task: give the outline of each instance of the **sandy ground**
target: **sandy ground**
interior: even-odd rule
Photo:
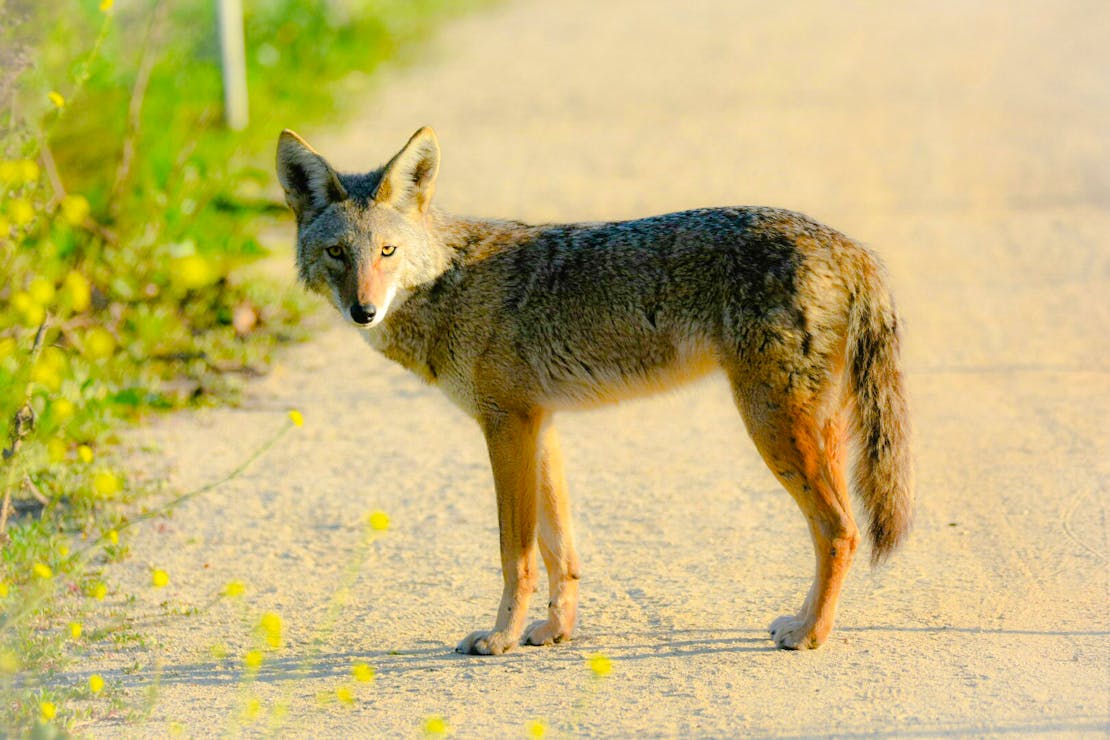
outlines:
[[[130,538],[132,557],[108,572],[117,606],[130,593],[145,647],[101,645],[72,678],[102,672],[136,706],[156,692],[145,724],[102,721],[84,729],[99,735],[278,731],[282,734],[412,736],[437,714],[461,737],[521,737],[529,720],[543,721],[552,735],[624,736],[1105,734],[1110,731],[1110,639],[1106,515],[1110,457],[1110,46],[1110,12],[1103,2],[899,2],[514,2],[449,25],[417,64],[387,74],[349,129],[302,132],[344,170],[383,162],[422,123],[436,126],[444,153],[437,198],[449,210],[538,221],[623,218],[713,204],[765,204],[805,211],[872,245],[886,259],[907,328],[907,364],[916,428],[919,506],[915,533],[887,567],[870,572],[862,557],[846,585],[834,637],[818,652],[777,652],[764,629],[775,616],[796,610],[810,581],[812,556],[802,517],[756,456],[719,378],[661,398],[560,418],[584,570],[580,626],[573,644],[488,658],[456,656],[451,648],[469,630],[490,627],[500,590],[494,498],[484,446],[473,422],[330,320],[315,341],[289,351],[269,377],[250,388],[244,408],[175,415],[138,435],[182,489],[222,476],[284,423],[285,409],[300,408],[307,420],[240,478],[181,507],[172,518],[139,526]],[[249,681],[239,662],[264,609],[281,613],[284,644]],[[364,518],[374,508],[390,513],[391,530],[367,542]],[[612,674],[595,679],[585,659],[597,651],[612,658]],[[242,600],[211,601],[232,578],[248,584]],[[374,683],[352,681],[356,661],[376,667]],[[151,566],[170,572],[168,589],[149,588]],[[348,685],[353,706],[334,698]]]

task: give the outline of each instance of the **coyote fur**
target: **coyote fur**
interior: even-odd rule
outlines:
[[[441,152],[432,129],[422,127],[385,166],[365,174],[339,174],[296,133],[283,131],[277,149],[277,174],[297,221],[299,278],[308,289],[329,298],[347,321],[361,329],[368,344],[441,390],[479,424],[487,443],[496,493],[504,587],[493,630],[471,633],[456,648],[463,653],[500,654],[521,644],[546,645],[570,639],[575,625],[580,571],[573,538],[560,444],[551,418],[556,410],[588,407],[668,388],[718,369],[725,373],[744,424],[765,462],[805,514],[816,556],[816,577],[798,613],[773,620],[770,637],[783,649],[814,648],[825,642],[833,624],[837,599],[860,539],[850,506],[849,488],[857,493],[869,520],[872,562],[882,561],[908,533],[913,505],[907,407],[899,361],[899,322],[878,261],[868,250],[838,232],[795,212],[763,207],[707,208],[623,222],[544,225],[451,216],[432,205]],[[550,581],[546,619],[524,627],[529,598],[537,584],[536,542]]]

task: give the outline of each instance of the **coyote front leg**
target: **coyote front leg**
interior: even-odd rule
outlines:
[[[537,567],[535,547],[538,470],[538,438],[544,416],[539,413],[524,414],[500,412],[485,414],[481,421],[486,438],[495,484],[500,532],[500,542],[504,589],[494,628],[490,631],[473,632],[458,644],[457,652],[475,654],[500,654],[516,647],[522,634],[529,600],[537,581]]]

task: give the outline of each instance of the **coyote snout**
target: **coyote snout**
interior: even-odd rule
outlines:
[[[739,413],[763,459],[806,516],[817,562],[815,579],[798,612],[772,622],[771,637],[780,648],[817,648],[831,631],[839,593],[860,539],[849,498],[854,491],[868,515],[873,562],[888,556],[908,531],[913,508],[907,407],[899,358],[899,322],[878,261],[868,250],[836,231],[792,211],[752,207],[702,209],[632,221],[538,226],[451,216],[431,206],[439,163],[437,138],[425,127],[384,168],[361,175],[340,175],[305,142],[286,130],[278,143],[278,174],[298,223],[297,261],[300,278],[309,289],[329,295],[380,352],[443,389],[450,399],[476,420],[487,442],[496,492],[504,589],[493,630],[471,633],[456,648],[463,653],[497,654],[525,643],[542,646],[570,639],[575,625],[579,578],[560,445],[552,419],[557,410],[587,406],[666,388],[715,368],[727,375]],[[547,618],[525,629],[526,610],[537,579],[537,553],[550,576]]]

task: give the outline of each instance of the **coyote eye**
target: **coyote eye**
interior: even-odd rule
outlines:
[[[388,245],[382,247],[381,253],[383,257],[389,257],[393,255],[396,251],[396,247]]]
[[[340,259],[343,257],[344,251],[342,247],[333,245],[326,248],[326,254],[330,257],[336,259]]]

